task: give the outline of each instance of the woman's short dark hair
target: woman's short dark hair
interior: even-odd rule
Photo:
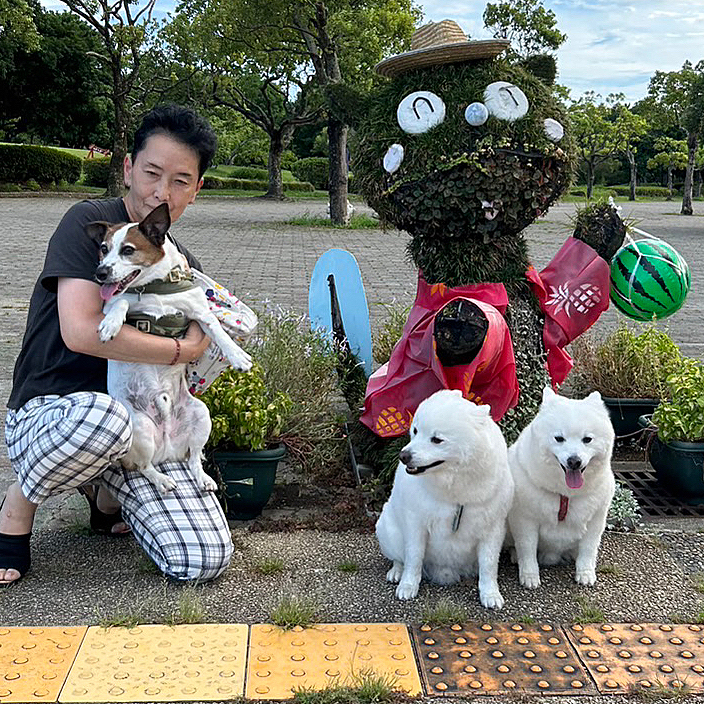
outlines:
[[[210,166],[217,148],[217,138],[208,121],[190,108],[173,104],[169,104],[156,107],[144,116],[140,125],[135,133],[132,151],[132,162],[145,146],[147,139],[154,134],[164,134],[190,147],[199,155],[199,179]]]

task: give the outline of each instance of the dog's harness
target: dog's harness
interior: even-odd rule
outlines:
[[[560,505],[558,515],[558,523],[564,520],[566,516],[568,510],[569,502],[569,497],[560,494]]]
[[[179,312],[158,317],[142,313],[128,313],[125,322],[142,332],[174,338],[183,336],[187,330],[189,321],[183,313]],[[139,286],[127,289],[126,293],[137,294],[140,298],[142,294],[155,294],[162,295],[185,292],[197,286],[194,281],[193,274],[179,266],[175,266],[164,279],[158,279]]]

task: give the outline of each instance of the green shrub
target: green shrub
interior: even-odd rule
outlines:
[[[402,306],[394,302],[391,304],[380,304],[385,308],[386,314],[382,322],[379,330],[375,335],[373,339],[373,354],[375,361],[381,364],[388,362],[395,346],[402,337],[402,333],[410,311],[410,306]]]
[[[669,193],[667,187],[659,186],[636,186],[636,196],[659,198],[666,198]],[[616,185],[609,188],[614,191],[616,195],[623,196],[630,196],[630,186],[626,185]],[[676,189],[673,189],[673,195],[677,193]]]
[[[269,182],[265,179],[239,178],[234,178],[206,175],[204,177],[203,189],[208,190],[212,189],[223,190],[236,190],[267,191]],[[311,183],[301,182],[283,182],[284,191],[304,191],[311,192],[315,190]]]
[[[54,148],[29,145],[0,144],[0,182],[22,183],[32,180],[39,184],[47,184],[63,180],[69,183],[75,183],[81,175],[81,158]]]
[[[666,380],[672,372],[678,368],[682,360],[679,348],[666,332],[660,330],[648,323],[639,333],[623,325],[599,342],[593,333],[587,333],[574,340],[571,348],[575,366],[569,378],[570,386],[579,392],[586,393],[596,390],[606,397],[629,398],[661,398],[666,395]]]
[[[208,444],[211,448],[221,450],[260,450],[269,447],[277,442],[290,405],[289,399],[284,393],[270,391],[265,385],[264,371],[260,365],[255,363],[249,372],[240,372],[229,369],[216,379],[200,398],[208,406],[213,424]]]
[[[676,371],[669,375],[666,380],[670,398],[662,400],[653,412],[652,421],[657,427],[658,437],[665,442],[672,440],[692,442],[704,442],[704,366],[699,360],[684,358]]]
[[[291,166],[291,170],[295,177],[300,181],[309,181],[317,190],[328,190],[329,174],[329,160],[325,157],[308,157],[297,161]]]
[[[111,161],[110,157],[96,157],[89,159],[83,159],[83,165],[84,183],[86,186],[101,187],[107,187],[108,183],[109,166]]]

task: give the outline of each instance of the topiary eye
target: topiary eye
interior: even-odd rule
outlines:
[[[474,102],[467,106],[464,113],[465,119],[470,126],[478,126],[482,125],[487,121],[489,114],[487,107],[482,102]]]
[[[402,130],[410,134],[423,134],[444,121],[446,109],[444,103],[440,97],[430,91],[416,91],[403,98],[397,109],[397,121]]]
[[[528,99],[521,89],[513,84],[503,81],[499,81],[491,84],[486,87],[484,93],[484,102],[490,114],[499,119],[511,122],[515,121],[525,116],[528,111],[529,106]]]

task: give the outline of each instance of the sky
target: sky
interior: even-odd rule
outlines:
[[[587,91],[593,90],[604,97],[610,93],[624,93],[627,101],[632,103],[646,96],[650,78],[657,71],[677,71],[687,59],[695,63],[704,57],[704,0],[543,0],[544,7],[553,11],[557,20],[557,28],[568,37],[557,53],[558,82],[570,89],[570,97],[576,100]],[[425,0],[422,4],[427,22],[453,18],[473,40],[491,37],[483,28],[482,17],[486,0]]]
[[[567,40],[557,52],[558,68],[558,82],[570,89],[570,98],[577,100],[584,92],[592,90],[604,97],[611,93],[623,93],[630,104],[646,96],[650,78],[656,70],[677,71],[687,59],[695,63],[704,57],[704,0],[543,0],[543,5],[555,13],[559,30],[567,35]],[[482,16],[487,0],[414,0],[424,13],[424,22],[454,19],[472,39],[483,39],[491,37],[483,28]],[[157,8],[165,13],[176,4],[171,0],[157,0]],[[65,8],[59,0],[41,0],[45,7],[56,10]]]

